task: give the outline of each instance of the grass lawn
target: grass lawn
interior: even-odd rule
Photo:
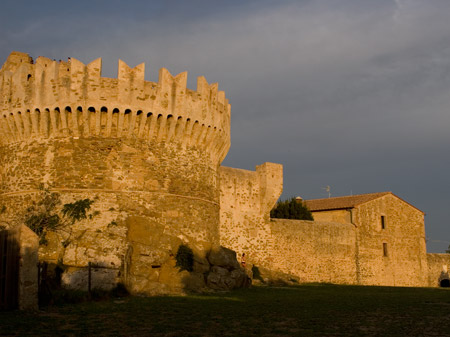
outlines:
[[[49,306],[36,313],[8,312],[0,312],[0,335],[26,336],[30,335],[53,336],[273,336],[450,336],[450,289],[376,287],[321,285],[314,284],[291,287],[258,287],[226,293],[177,297],[155,297],[151,298],[131,297],[126,298],[59,306]]]

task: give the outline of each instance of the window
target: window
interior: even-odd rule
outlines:
[[[386,257],[388,256],[388,250],[387,243],[383,243],[383,256]]]
[[[385,216],[382,215],[381,218],[381,228],[384,229],[386,228],[386,223]]]

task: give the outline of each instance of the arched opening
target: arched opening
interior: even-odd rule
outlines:
[[[107,119],[108,111],[107,107],[103,106],[100,110],[100,133],[104,135],[106,134]]]
[[[448,279],[442,279],[440,282],[440,287],[446,287],[444,288],[450,287],[450,280]]]
[[[98,134],[98,133],[100,129],[100,114],[96,112],[96,110],[93,106],[89,106],[87,110],[87,115],[85,116],[88,129],[89,132],[94,132],[92,133]]]
[[[37,135],[39,134],[40,125],[40,121],[41,117],[40,114],[41,114],[39,109],[35,109],[33,114],[32,115],[32,129],[34,134]]]
[[[40,122],[40,132],[46,136],[46,138],[49,134],[50,128],[50,110],[47,108],[43,110],[43,111]]]
[[[112,112],[111,121],[111,135],[115,135],[117,136],[119,120],[119,114],[120,112],[118,108],[114,108]]]
[[[63,115],[64,120],[62,124],[63,124],[63,129],[65,129],[64,133],[67,134],[68,134],[70,129],[72,129],[73,125],[72,111],[70,106],[66,106],[64,110]]]
[[[124,132],[128,133],[129,131],[130,126],[131,122],[131,111],[130,109],[126,109],[124,113],[123,120],[123,124],[122,128],[123,132]]]

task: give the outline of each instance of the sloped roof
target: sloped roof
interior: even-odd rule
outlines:
[[[350,209],[356,206],[389,194],[391,194],[403,201],[409,205],[423,213],[425,213],[397,196],[391,192],[381,192],[377,193],[363,194],[359,195],[347,196],[319,199],[305,200],[303,201],[306,205],[311,211],[324,211],[329,210]]]

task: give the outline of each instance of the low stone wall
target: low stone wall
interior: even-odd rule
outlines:
[[[427,253],[428,269],[428,278],[429,286],[434,287],[439,287],[442,280],[446,279],[450,281],[450,277],[448,267],[450,267],[450,254],[445,254]]]
[[[357,284],[357,272],[355,236],[355,228],[352,224],[279,219],[272,219],[269,224],[273,238],[273,246],[271,250],[271,262],[268,266],[282,272],[298,276],[301,282],[326,282],[344,284]]]

